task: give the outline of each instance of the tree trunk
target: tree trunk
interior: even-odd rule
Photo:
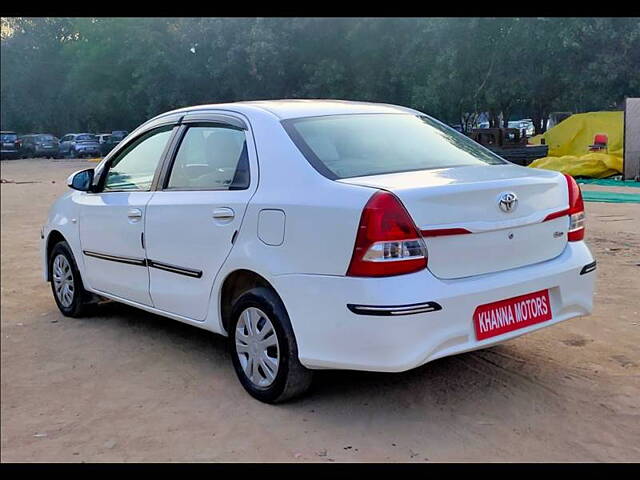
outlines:
[[[503,128],[508,128],[508,124],[509,120],[510,112],[509,110],[503,110]]]
[[[545,133],[547,129],[548,119],[549,119],[549,115],[548,113],[544,113],[542,116],[542,122],[541,129],[541,133]]]
[[[531,118],[534,126],[534,131],[535,135],[537,135],[543,133],[542,128],[543,127],[542,122],[542,116],[538,109],[535,109],[532,114]]]
[[[498,128],[500,123],[498,115],[496,111],[494,110],[489,110],[489,124],[490,128]]]

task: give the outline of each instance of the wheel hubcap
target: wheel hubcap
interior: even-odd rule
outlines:
[[[61,254],[56,256],[53,263],[53,282],[56,295],[59,301],[64,307],[68,307],[72,304],[74,297],[74,284],[73,275],[70,264],[64,255]]]
[[[272,384],[276,377],[279,366],[279,345],[275,330],[267,315],[258,308],[251,307],[244,310],[240,315],[235,332],[235,342],[237,355],[241,366],[247,378],[255,385],[261,387],[267,387]]]

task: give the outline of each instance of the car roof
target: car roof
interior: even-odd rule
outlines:
[[[405,107],[388,104],[341,100],[297,99],[285,99],[281,100],[261,100],[216,104],[198,105],[175,110],[167,113],[174,113],[216,109],[237,111],[241,113],[247,113],[252,110],[259,109],[270,113],[282,120],[286,119],[319,116],[346,114],[377,113],[404,113],[417,114],[421,112]]]

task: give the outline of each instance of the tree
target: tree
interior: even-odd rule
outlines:
[[[562,110],[580,111],[614,108],[627,96],[640,96],[640,21],[634,18],[178,18],[2,18],[1,44],[1,127],[22,133],[49,132],[59,135],[72,131],[106,131],[132,128],[157,113],[189,105],[255,99],[288,98],[336,98],[401,104],[421,110],[445,121],[471,128],[481,112],[488,112],[492,126],[505,125],[514,114],[532,118],[538,132],[543,132],[550,112]]]

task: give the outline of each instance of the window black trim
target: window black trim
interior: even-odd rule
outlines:
[[[230,115],[203,111],[193,111],[186,113],[182,120],[183,123],[194,124],[218,124],[223,126],[245,131],[249,129],[248,128],[244,120]]]

